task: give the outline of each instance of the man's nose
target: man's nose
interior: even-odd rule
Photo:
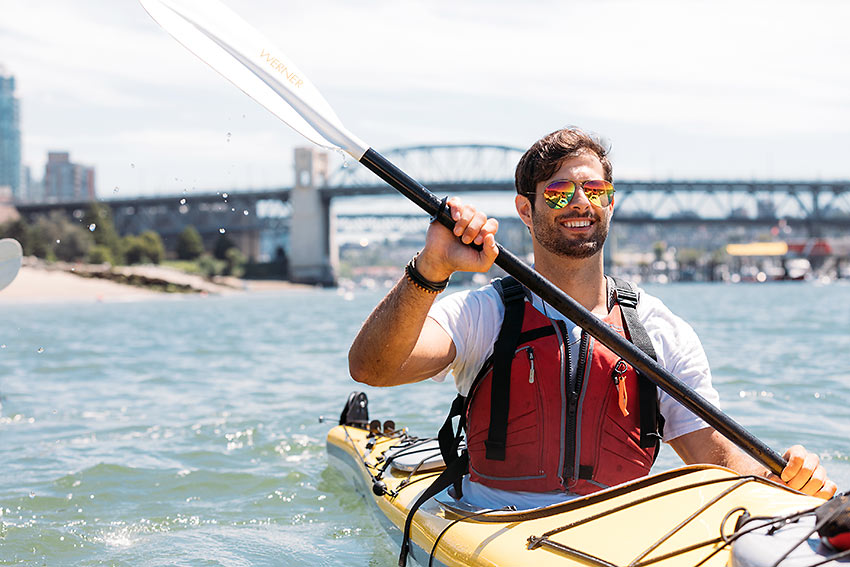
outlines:
[[[569,203],[569,207],[574,210],[583,211],[589,210],[592,205],[585,194],[583,188],[577,187],[573,197]]]

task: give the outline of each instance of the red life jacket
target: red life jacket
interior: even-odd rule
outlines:
[[[522,297],[518,301],[516,288],[509,292],[503,285],[506,315],[493,355],[479,373],[468,394],[465,411],[470,479],[493,488],[536,492],[559,491],[586,494],[648,474],[658,450],[657,393],[655,387],[618,356],[583,331],[575,373],[571,378],[568,339],[563,322],[549,319]],[[625,338],[630,338],[624,327],[624,309],[636,308],[637,298],[630,288],[617,288],[617,300],[604,321]],[[641,334],[648,345],[646,333],[633,312],[629,326],[632,335]],[[501,372],[507,375],[501,380],[501,392],[494,376]],[[645,430],[641,436],[641,414]]]

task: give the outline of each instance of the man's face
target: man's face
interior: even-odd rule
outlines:
[[[562,209],[551,209],[544,200],[542,195],[547,185],[553,181],[567,179],[579,182],[594,179],[604,179],[604,169],[598,158],[594,154],[587,152],[574,157],[565,159],[555,174],[549,179],[537,184],[535,195],[528,197],[535,199],[534,211],[530,211],[531,228],[534,237],[542,247],[554,254],[571,258],[588,258],[600,252],[607,237],[613,206],[613,200],[607,207],[597,207],[589,202],[582,189],[578,188],[570,202]]]

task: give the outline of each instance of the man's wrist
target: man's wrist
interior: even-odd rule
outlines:
[[[450,276],[439,280],[431,279],[421,272],[417,260],[419,255],[417,253],[405,267],[405,273],[408,280],[412,284],[417,288],[428,293],[438,294],[448,286]]]
[[[436,266],[432,263],[427,255],[423,255],[421,252],[416,254],[412,260],[416,270],[423,278],[431,282],[438,283],[449,279],[453,273],[453,271]]]

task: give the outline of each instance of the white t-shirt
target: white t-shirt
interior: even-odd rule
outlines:
[[[442,382],[449,373],[453,375],[458,392],[467,395],[474,379],[485,361],[492,353],[504,316],[504,305],[496,289],[490,284],[477,290],[462,291],[444,297],[431,308],[429,316],[445,330],[453,342],[457,353],[453,362],[432,379]],[[698,337],[690,325],[672,313],[659,299],[636,287],[639,298],[637,313],[654,347],[659,364],[714,405],[719,405],[719,395],[712,385],[708,361]],[[464,501],[486,508],[498,508],[507,505],[530,507],[546,505],[568,499],[571,495],[508,492],[483,486],[464,479]],[[659,407],[664,420],[663,442],[667,442],[680,436],[707,427],[705,422],[659,389]],[[532,292],[531,297],[532,305],[549,318],[564,320],[569,334],[570,360],[578,360],[581,329]]]

